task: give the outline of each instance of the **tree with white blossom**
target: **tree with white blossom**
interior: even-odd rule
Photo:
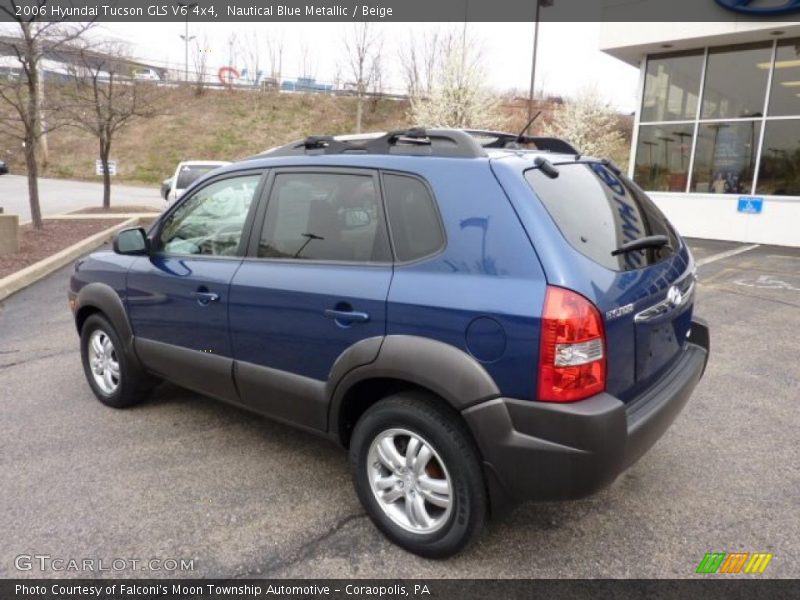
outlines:
[[[593,87],[583,88],[574,98],[568,100],[554,111],[549,121],[543,125],[543,134],[561,138],[569,142],[579,150],[582,154],[604,158],[609,158],[622,165],[627,161],[628,144],[619,123],[620,115],[609,106]]]

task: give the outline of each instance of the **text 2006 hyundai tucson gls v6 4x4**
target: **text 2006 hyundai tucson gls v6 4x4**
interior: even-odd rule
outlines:
[[[414,129],[358,139],[312,137],[217,170],[192,185],[150,228],[122,231],[110,251],[98,252],[76,263],[69,296],[80,337],[84,371],[94,393],[107,406],[124,407],[139,401],[159,378],[325,436],[349,450],[355,489],[370,518],[392,541],[421,556],[442,557],[456,553],[477,535],[488,513],[515,501],[580,498],[606,486],[653,445],[679,413],[704,372],[709,350],[708,327],[694,315],[695,267],[689,249],[651,200],[610,162],[582,157],[560,140],[466,131]],[[535,150],[518,149],[519,142],[537,146]]]

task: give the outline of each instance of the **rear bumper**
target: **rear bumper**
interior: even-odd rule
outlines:
[[[551,500],[574,499],[589,495],[610,484],[625,469],[641,457],[663,434],[681,411],[704,372],[709,354],[709,332],[705,322],[695,317],[689,341],[682,356],[670,370],[644,394],[627,404],[606,393],[572,404],[553,404],[502,398],[491,400],[465,410],[462,414],[472,430],[482,454],[491,496],[495,505],[524,500]]]

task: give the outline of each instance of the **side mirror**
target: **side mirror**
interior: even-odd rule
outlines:
[[[119,232],[113,241],[113,249],[115,253],[125,255],[146,255],[149,251],[149,242],[145,230],[141,227],[136,227],[123,230]]]
[[[172,182],[173,178],[171,177],[164,180],[161,185],[160,192],[162,197],[165,201],[168,200],[169,193],[172,186]]]
[[[342,213],[343,227],[345,229],[354,229],[364,227],[371,223],[371,216],[367,210],[354,208],[352,209],[347,209]]]

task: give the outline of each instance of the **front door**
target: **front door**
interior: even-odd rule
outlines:
[[[140,358],[149,369],[191,389],[228,399],[234,389],[231,376],[232,355],[227,323],[230,282],[241,261],[246,240],[242,239],[262,174],[253,172],[211,182],[184,199],[162,222],[155,236],[152,255],[137,258],[128,273],[127,296],[130,318]]]
[[[256,225],[249,253],[232,281],[229,315],[237,381],[243,402],[264,413],[315,429],[326,428],[327,404],[323,389],[335,360],[346,350],[363,339],[386,335],[386,301],[392,275],[391,257],[377,174],[370,170],[321,169],[289,169],[276,171],[271,177],[268,204],[260,228]]]

